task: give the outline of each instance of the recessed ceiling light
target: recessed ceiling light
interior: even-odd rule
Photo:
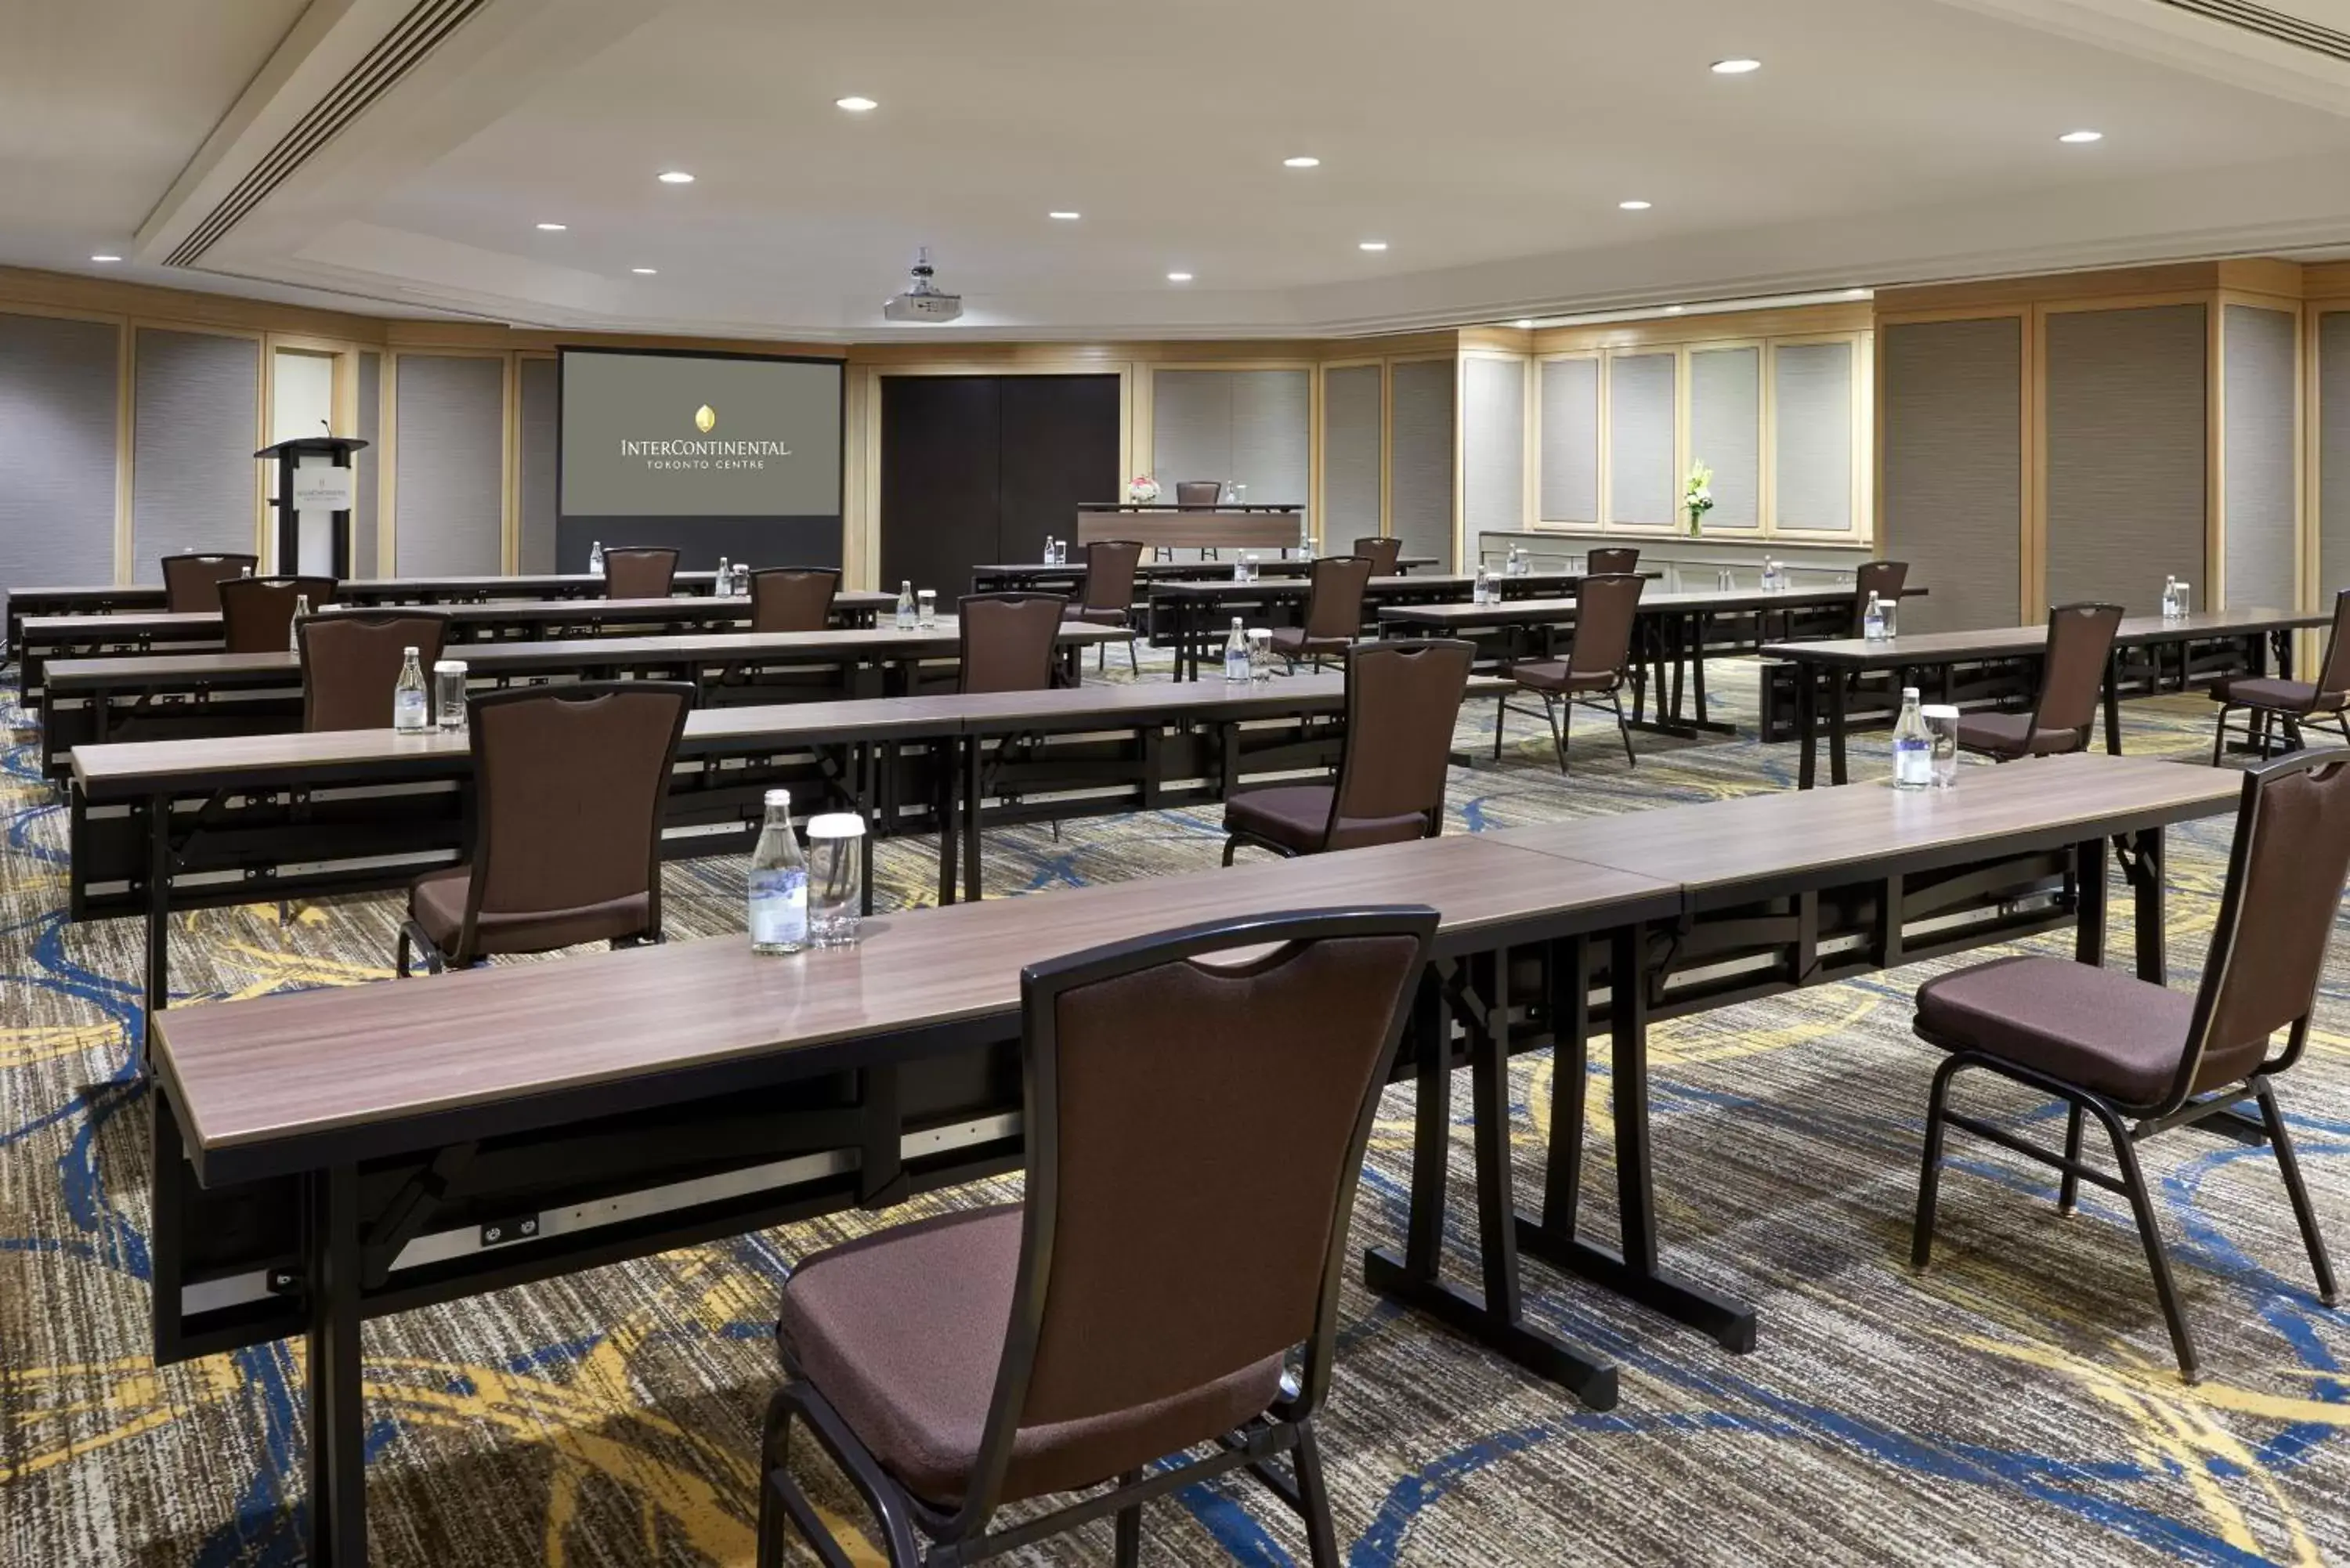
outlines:
[[[1652,203],[1647,200],[1633,199],[1618,202],[1619,209],[1629,212],[1647,211],[1652,207]]]
[[[2058,139],[2062,143],[2079,145],[2097,142],[2103,140],[2103,132],[2093,130],[2085,129],[2069,131],[2061,135]]]
[[[567,224],[559,223],[541,222],[535,226],[542,232],[565,232],[567,228]]]
[[[1048,213],[1048,217],[1054,220],[1072,222],[1081,219],[1081,213],[1075,211],[1053,211]]]
[[[1756,59],[1745,57],[1731,57],[1713,62],[1710,68],[1714,74],[1731,76],[1749,74],[1760,69],[1762,63]]]
[[[1534,326],[1534,322],[1529,318],[1517,320],[1513,324],[1518,329],[1532,329]]]
[[[1308,155],[1297,155],[1284,158],[1284,166],[1293,169],[1309,169],[1318,167],[1321,161],[1318,157]]]
[[[836,106],[843,110],[854,113],[861,113],[872,110],[878,107],[878,101],[862,96],[851,95],[836,99]]]
[[[94,263],[108,264],[120,262],[122,258],[119,254],[94,254],[89,259]]]
[[[1389,247],[1386,241],[1367,240],[1358,243],[1358,249],[1367,252],[1384,252]]]
[[[1172,283],[1187,283],[1192,280],[1194,275],[1189,272],[1174,271],[1167,274],[1167,280]]]
[[[658,177],[661,182],[680,185],[693,183],[695,178],[691,173],[682,171],[672,170],[661,172]]]
[[[1677,316],[1684,313],[1686,307],[1678,305],[1666,307],[1664,313],[1669,316]]]
[[[657,275],[657,269],[652,267],[639,266],[631,269],[632,273],[639,275]]]
[[[1871,291],[1865,287],[1852,287],[1846,290],[1846,297],[1853,299],[1864,299],[1869,297]]]

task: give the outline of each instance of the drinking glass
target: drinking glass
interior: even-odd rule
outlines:
[[[467,716],[467,663],[459,659],[440,659],[433,666],[437,727],[447,732],[465,729]]]
[[[1953,788],[1957,780],[1959,766],[1959,732],[1960,710],[1954,705],[1928,704],[1919,710],[1929,733],[1933,787],[1937,790]]]
[[[1247,630],[1253,680],[1263,682],[1270,680],[1272,673],[1272,647],[1270,628],[1253,628]]]
[[[811,948],[854,946],[859,941],[863,896],[863,842],[867,826],[861,815],[854,812],[818,815],[808,821],[807,936]]]
[[[930,628],[935,626],[936,594],[934,590],[925,588],[918,591],[918,625],[923,628]]]
[[[1727,568],[1718,571],[1718,589],[1725,593],[1734,591],[1736,586],[1734,573]]]

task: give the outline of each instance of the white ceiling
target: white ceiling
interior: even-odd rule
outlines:
[[[2148,0],[1170,0],[1147,7],[1090,0],[494,0],[185,270],[161,261],[415,1],[18,0],[35,12],[31,48],[0,48],[0,262],[88,271],[93,250],[131,256],[116,273],[407,313],[429,308],[561,327],[860,338],[913,332],[1037,337],[1342,333],[2020,270],[2350,245],[2350,67]],[[951,328],[885,327],[878,308],[924,243],[969,314]],[[2350,5],[2303,0],[2300,15],[2350,29]],[[1716,78],[1708,62],[1732,54],[1762,58],[1760,73]],[[2060,146],[2058,133],[2087,125],[2107,133],[2095,147]],[[832,107],[852,91],[880,100],[862,117]],[[692,186],[657,183],[662,168],[691,170]],[[1292,152],[1323,159],[1310,172],[1281,167]]]

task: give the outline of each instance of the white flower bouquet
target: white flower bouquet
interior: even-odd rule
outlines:
[[[1147,473],[1130,479],[1127,487],[1129,500],[1138,504],[1149,504],[1156,502],[1161,493],[1161,487],[1154,478]]]
[[[1693,463],[1686,481],[1682,505],[1689,518],[1689,533],[1692,537],[1700,534],[1702,515],[1715,505],[1711,487],[1713,472],[1708,464],[1700,462]]]

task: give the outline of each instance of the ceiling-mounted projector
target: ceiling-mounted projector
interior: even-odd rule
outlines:
[[[961,296],[938,290],[931,282],[935,271],[929,263],[927,246],[919,250],[917,262],[910,270],[911,285],[902,293],[888,299],[883,306],[885,319],[896,322],[941,324],[958,319],[963,310]]]

